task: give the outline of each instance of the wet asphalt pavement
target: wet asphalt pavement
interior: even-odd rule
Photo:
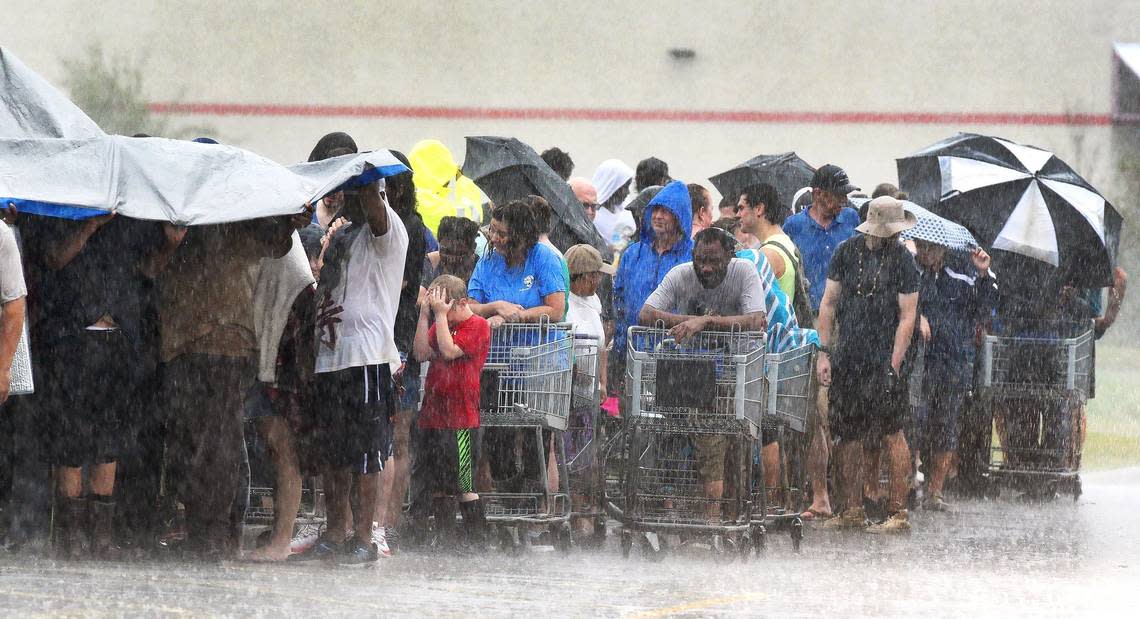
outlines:
[[[493,552],[476,558],[404,553],[373,568],[243,564],[209,567],[163,564],[60,563],[44,559],[0,554],[0,616],[407,616],[411,617],[554,616],[650,617],[765,616],[853,617],[860,616],[1062,616],[1135,613],[1140,596],[1140,535],[1136,527],[1140,503],[1140,468],[1085,475],[1085,494],[1075,506],[1067,497],[1047,504],[1023,504],[1010,499],[961,503],[957,514],[912,513],[913,532],[907,537],[881,537],[808,528],[801,553],[794,554],[786,534],[772,534],[766,556],[745,563],[717,564],[703,548],[686,547],[654,563],[635,552],[629,560],[621,559],[614,535],[605,550],[574,550],[570,556],[534,550],[517,557]]]

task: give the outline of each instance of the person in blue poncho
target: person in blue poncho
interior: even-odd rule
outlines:
[[[645,301],[674,266],[691,261],[693,244],[690,235],[692,224],[691,202],[687,186],[682,181],[671,181],[650,202],[644,212],[638,241],[628,246],[621,256],[614,282],[614,310],[616,327],[614,337],[613,353],[610,359],[608,384],[611,394],[620,395],[624,384],[626,338],[629,327],[637,323],[639,314]]]

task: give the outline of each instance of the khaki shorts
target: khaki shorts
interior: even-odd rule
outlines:
[[[692,438],[692,444],[700,481],[704,483],[723,481],[726,468],[726,461],[729,455],[728,449],[729,437],[722,435],[699,435]]]

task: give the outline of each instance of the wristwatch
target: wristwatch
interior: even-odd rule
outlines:
[[[818,347],[818,351],[826,354],[830,355],[831,351],[830,346],[821,345],[819,346]]]

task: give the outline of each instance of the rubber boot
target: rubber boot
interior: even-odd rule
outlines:
[[[89,528],[92,554],[95,558],[105,560],[120,560],[122,552],[115,540],[115,521],[116,503],[110,496],[94,495],[89,500]]]
[[[90,542],[87,533],[88,501],[84,498],[61,497],[58,501],[58,515],[55,534],[56,554],[58,558],[69,560],[76,560],[88,558],[90,551]]]
[[[457,503],[455,497],[432,497],[432,510],[435,521],[435,546],[440,547],[452,547],[456,544],[457,512]]]
[[[478,550],[486,547],[486,519],[483,505],[481,499],[459,503],[459,508],[462,516],[464,529],[464,545],[471,550]]]

